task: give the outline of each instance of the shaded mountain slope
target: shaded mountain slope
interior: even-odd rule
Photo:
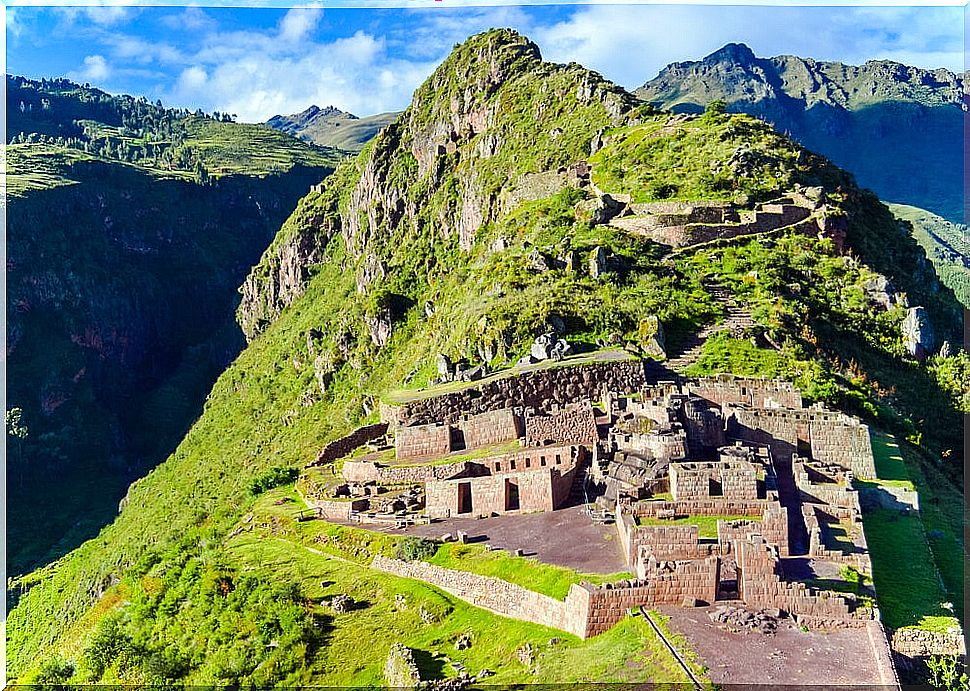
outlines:
[[[357,152],[384,127],[392,122],[398,117],[399,113],[385,113],[362,117],[344,112],[332,106],[328,106],[322,109],[314,105],[299,113],[286,116],[276,115],[265,123],[270,127],[315,144],[333,147],[348,151]]]
[[[9,78],[8,125],[19,130],[10,138],[31,142],[7,145],[7,407],[21,407],[29,437],[18,444],[8,467],[12,481],[8,509],[8,569],[16,575],[48,562],[88,539],[113,518],[127,485],[166,457],[198,414],[211,384],[244,344],[232,317],[238,298],[236,288],[302,195],[330,172],[338,157],[277,132],[164,109],[129,97],[112,96],[67,82],[34,82]],[[154,141],[161,129],[178,131],[178,143]],[[21,112],[19,102],[37,105]]]

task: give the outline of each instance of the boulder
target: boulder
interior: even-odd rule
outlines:
[[[589,259],[589,272],[591,277],[597,278],[608,270],[608,259],[606,251],[602,247],[598,246],[591,252]]]
[[[444,354],[439,353],[436,358],[436,366],[439,377],[443,380],[448,381],[452,378],[454,371],[454,366],[450,359]]]
[[[330,606],[335,613],[340,614],[346,613],[352,609],[354,602],[352,598],[345,594],[337,594],[332,597],[330,601]]]
[[[530,252],[528,256],[529,265],[532,270],[537,273],[543,273],[549,271],[551,268],[548,261],[543,253],[536,248],[533,248]]]
[[[391,647],[385,665],[384,672],[385,680],[390,688],[415,688],[421,685],[421,678],[419,669],[414,658],[413,651],[399,643],[394,643]]]
[[[605,224],[625,211],[626,205],[608,194],[604,194],[597,197],[581,202],[578,206],[579,211],[588,218],[591,223],[596,224]]]
[[[935,347],[935,334],[926,309],[920,305],[908,309],[901,326],[904,343],[908,354],[921,361],[931,355]]]
[[[658,317],[650,315],[640,323],[638,331],[640,349],[645,355],[658,360],[665,360],[667,356],[665,344],[665,337],[663,327]]]

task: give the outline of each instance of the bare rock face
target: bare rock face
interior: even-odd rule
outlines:
[[[390,339],[392,332],[392,317],[389,309],[385,308],[380,310],[373,316],[365,316],[364,320],[370,335],[372,342],[379,348],[383,348]]]
[[[890,309],[897,305],[907,306],[905,297],[897,292],[889,279],[881,275],[863,284],[863,289],[867,297],[870,301],[886,310]]]
[[[908,354],[920,361],[925,359],[932,354],[936,344],[935,334],[926,309],[920,305],[909,309],[901,327],[905,346]]]
[[[662,360],[666,359],[665,338],[662,324],[656,316],[652,315],[644,320],[640,325],[639,332],[640,341],[639,345],[644,354],[655,359]]]
[[[387,267],[385,263],[372,253],[367,253],[365,258],[357,275],[356,282],[356,286],[358,293],[364,293],[369,285],[386,277],[387,273]]]
[[[250,272],[240,290],[242,298],[238,311],[239,323],[246,337],[250,341],[278,316],[280,312],[303,294],[309,275],[309,267],[322,261],[324,248],[336,231],[334,218],[322,221],[320,226],[292,234],[276,244],[275,251],[271,248],[256,267]]]

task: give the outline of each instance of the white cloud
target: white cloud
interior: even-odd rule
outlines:
[[[197,92],[201,91],[207,86],[208,80],[208,74],[204,68],[197,66],[192,66],[182,71],[178,78],[177,87],[180,91],[193,92]]]
[[[316,27],[323,15],[323,10],[318,8],[306,9],[294,8],[287,12],[280,21],[278,38],[282,41],[293,43],[304,41]]]
[[[80,20],[84,19],[99,26],[112,26],[130,20],[140,12],[137,8],[111,4],[82,7],[57,7],[53,9],[61,15],[63,19],[69,23],[76,23]]]
[[[160,23],[167,28],[178,30],[197,31],[214,30],[218,25],[217,21],[209,16],[205,11],[198,7],[188,7],[183,11],[176,14],[166,15],[160,19]]]
[[[91,55],[84,58],[83,66],[79,71],[68,72],[68,78],[79,83],[87,82],[102,83],[108,79],[112,73],[112,69],[106,59],[101,55]]]

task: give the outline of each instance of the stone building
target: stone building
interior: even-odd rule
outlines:
[[[432,518],[551,511],[563,506],[568,499],[579,471],[587,459],[587,452],[580,446],[541,447],[489,458],[473,463],[476,470],[464,476],[446,480],[430,481],[426,484],[426,512]]]

